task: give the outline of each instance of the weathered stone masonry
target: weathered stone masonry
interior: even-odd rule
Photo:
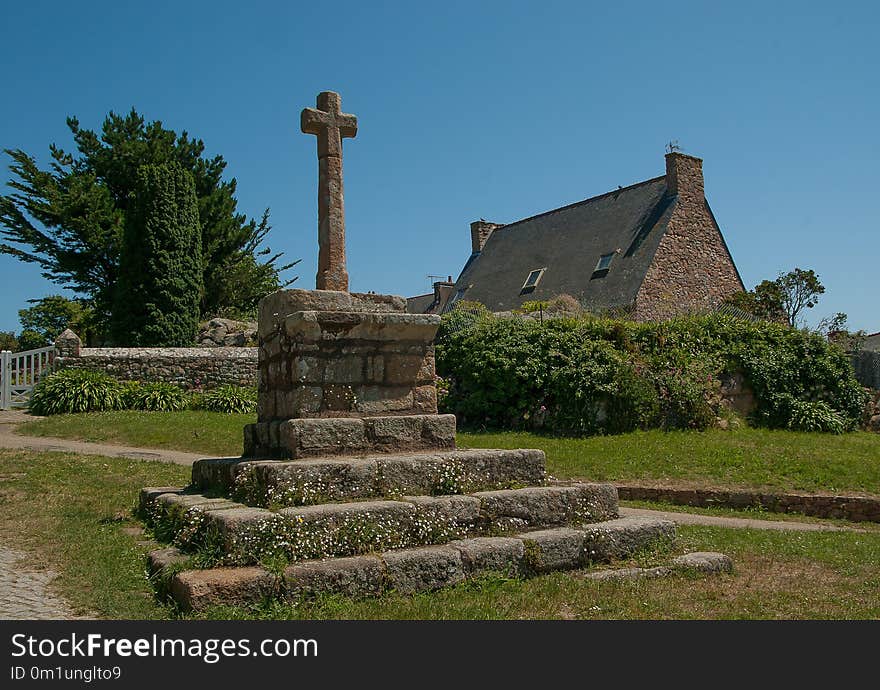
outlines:
[[[370,294],[351,294],[339,291],[286,290],[270,295],[261,302],[259,334],[260,339],[258,417],[261,423],[301,417],[357,417],[375,415],[412,415],[437,414],[437,402],[434,381],[434,355],[433,338],[439,325],[439,317],[406,314],[404,299]]]
[[[71,331],[65,331],[56,342],[57,355],[54,361],[55,369],[69,368],[90,369],[103,371],[121,380],[131,380],[174,383],[186,389],[200,388],[209,389],[225,384],[252,387],[256,385],[258,352],[256,347],[178,348],[82,348],[78,338]]]
[[[672,215],[654,258],[636,297],[635,318],[642,321],[659,320],[697,309],[710,309],[719,305],[727,296],[743,291],[744,287],[715,220],[705,200],[701,159],[678,153],[671,153],[666,156],[667,174],[667,193],[675,198]]]

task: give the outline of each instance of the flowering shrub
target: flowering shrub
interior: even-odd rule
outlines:
[[[748,322],[721,315],[680,318],[657,324],[593,318],[536,320],[484,317],[467,324],[444,320],[437,341],[437,371],[449,385],[442,411],[455,413],[462,424],[498,428],[549,428],[557,432],[586,434],[612,433],[651,428],[706,428],[714,423],[720,412],[720,375],[741,371],[753,391],[757,405],[752,422],[775,428],[853,429],[858,425],[866,397],[855,379],[848,355],[819,336],[769,322]]]

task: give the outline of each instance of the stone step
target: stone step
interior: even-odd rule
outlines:
[[[455,448],[456,419],[452,414],[382,416],[359,418],[301,418],[257,423],[244,426],[244,458],[279,458],[296,459],[333,456],[361,456],[371,453],[395,453],[432,450],[450,450]]]
[[[575,528],[564,527],[523,533],[505,537],[481,537],[452,541],[448,544],[392,550],[378,554],[295,562],[278,575],[256,566],[182,571],[171,577],[170,593],[184,611],[202,610],[218,605],[245,605],[259,603],[268,597],[296,601],[323,594],[340,594],[350,596],[374,596],[392,591],[408,594],[442,588],[488,573],[497,573],[511,577],[529,577],[557,570],[576,569],[627,557],[644,549],[671,545],[675,537],[674,522],[647,518],[622,518]],[[154,564],[168,562],[168,554],[163,552],[153,559]]]
[[[254,460],[243,458],[202,459],[195,462],[192,471],[192,484],[196,489],[224,492],[249,505],[278,507],[384,496],[391,494],[447,494],[541,485],[545,480],[545,454],[539,450],[506,450],[465,449],[448,451],[405,454],[378,454],[357,458],[338,457],[300,460]]]
[[[195,548],[209,543],[223,552],[223,562],[240,565],[257,562],[280,550],[285,557],[297,559],[350,556],[366,552],[440,543],[467,536],[505,533],[532,528],[593,523],[617,517],[617,493],[611,484],[573,484],[568,486],[553,486],[483,492],[466,495],[405,496],[392,500],[370,500],[290,507],[275,511],[189,494],[161,494],[153,498],[153,508],[146,511],[158,522],[163,514],[173,518],[163,533],[172,532],[179,545]]]

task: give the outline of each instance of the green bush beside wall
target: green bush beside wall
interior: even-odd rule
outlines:
[[[708,428],[721,412],[720,376],[741,371],[755,394],[756,408],[752,422],[761,426],[839,432],[857,428],[865,403],[865,393],[855,379],[848,355],[820,336],[769,322],[749,322],[718,315],[683,318],[660,323],[640,323],[596,318],[536,320],[482,316],[465,320],[453,314],[444,317],[437,343],[437,370],[450,387],[443,403],[446,411],[455,413],[463,424],[493,428],[544,428],[563,433],[614,433],[651,428]]]

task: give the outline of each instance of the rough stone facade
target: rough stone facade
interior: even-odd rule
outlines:
[[[344,292],[286,290],[265,298],[260,308],[258,422],[307,417],[347,417],[433,414],[437,412],[433,339],[440,322],[438,316],[405,314],[405,300],[389,296],[348,294]]]
[[[174,383],[186,389],[210,389],[225,384],[252,387],[256,385],[258,353],[255,347],[217,347],[213,348],[79,348],[78,356],[69,354],[71,349],[60,350],[54,361],[55,369],[70,368],[92,369],[103,371],[121,380],[131,380]]]
[[[728,296],[744,290],[743,284],[716,222],[705,200],[701,159],[678,153],[671,153],[666,156],[668,194],[676,198],[667,228],[636,297],[634,317],[641,321],[666,319],[681,313],[715,308]]]
[[[732,374],[722,375],[720,380],[721,386],[720,391],[722,405],[744,417],[748,417],[755,411],[757,404],[753,391],[746,380],[744,375],[740,370]]]

